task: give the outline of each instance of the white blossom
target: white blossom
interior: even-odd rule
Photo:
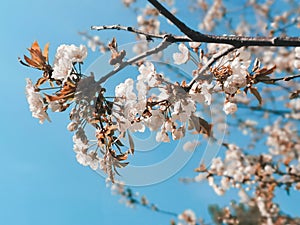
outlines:
[[[172,114],[171,113],[173,121],[175,120],[179,120],[181,122],[186,122],[190,117],[192,113],[196,111],[196,108],[195,103],[192,99],[188,98],[186,99],[182,99],[174,103],[174,108]]]
[[[237,111],[237,105],[234,103],[229,102],[225,102],[224,104],[223,111],[227,114],[232,114]]]
[[[74,146],[73,148],[76,154],[76,158],[79,163],[84,166],[88,166],[91,159],[91,158],[87,153],[88,145],[82,142],[82,140],[75,135],[73,137]]]
[[[151,131],[155,131],[159,129],[163,124],[165,119],[164,120],[164,116],[160,110],[152,110],[151,113],[153,115],[148,118],[144,119],[144,121],[146,125]]]
[[[209,186],[211,186],[215,185],[214,181],[214,177],[213,176],[209,176],[207,179]]]
[[[155,68],[153,64],[149,62],[145,62],[147,63],[141,65],[139,68],[140,75],[137,78],[138,81],[137,84],[141,83],[147,86],[144,87],[145,90],[139,90],[140,88],[138,89],[139,93],[139,96],[141,96],[140,91],[142,91],[142,93],[146,93],[146,92],[149,88],[156,87],[161,84],[161,83],[163,79],[163,75],[161,74],[156,73]]]
[[[61,105],[59,101],[51,101],[48,106],[52,111],[53,112],[60,112],[61,110],[62,105]]]
[[[295,57],[300,59],[300,47],[295,47]]]
[[[214,184],[213,186],[212,184],[212,187],[214,190],[216,194],[220,196],[225,194],[225,190],[222,188]]]
[[[118,130],[121,132],[124,132],[128,130],[126,129],[129,129],[131,125],[131,122],[126,118],[122,115],[119,114],[121,113],[115,112],[113,114],[114,116],[117,121]]]
[[[184,45],[186,44],[180,43],[178,47],[178,48],[180,52],[179,54],[178,52],[173,54],[174,63],[178,65],[184,64],[185,63],[189,60],[190,54],[189,49]]]
[[[295,59],[293,64],[296,69],[300,69],[300,59]]]
[[[127,79],[126,79],[124,83],[120,83],[120,84],[116,86],[115,91],[115,96],[117,99],[118,101],[118,98],[122,99],[126,99],[128,101],[135,101],[136,99],[136,95],[133,91],[133,86],[134,82],[133,79],[129,78]]]
[[[245,203],[245,204],[249,203],[250,199],[248,195],[244,189],[240,189],[238,193],[239,197],[240,197],[240,201],[241,203]]]
[[[223,176],[220,183],[223,190],[226,190],[230,188],[230,179],[227,177]]]
[[[167,132],[163,129],[159,132],[157,132],[156,137],[156,141],[159,142],[170,142],[170,139]]]
[[[26,81],[27,83],[25,92],[26,94],[27,100],[29,104],[30,111],[32,112],[32,115],[34,118],[38,118],[40,123],[42,124],[45,120],[51,121],[47,113],[44,109],[44,105],[42,96],[37,91],[36,93],[34,85],[32,83],[31,79],[27,78]]]
[[[77,130],[79,124],[78,123],[78,122],[73,121],[69,123],[67,127],[68,130],[72,132],[73,131]]]
[[[234,74],[230,76],[229,76],[225,82],[224,83],[224,91],[229,94],[234,94],[240,88],[245,87],[247,83],[246,84],[246,79],[245,75],[239,74]]]
[[[268,165],[267,164],[264,168],[264,172],[269,175],[272,175],[275,170],[274,170],[272,166]]]
[[[196,182],[200,182],[204,180],[206,180],[207,176],[207,173],[203,173],[205,172],[201,173],[200,173],[194,178]]]
[[[175,126],[176,126],[174,122],[173,122],[169,119],[168,119],[164,122],[164,126],[163,124],[165,130],[168,132],[171,132],[174,127]]]
[[[218,158],[214,158],[213,157],[211,166],[210,168],[211,170],[216,172],[217,173],[222,173],[224,169],[224,165],[220,157],[216,157]]]
[[[190,209],[186,209],[184,212],[178,215],[178,219],[184,221],[189,225],[195,225],[196,223],[196,216],[195,212]]]
[[[200,48],[201,42],[189,42],[189,46],[194,49],[198,48],[199,46]]]
[[[91,169],[96,170],[97,170],[100,164],[99,165],[99,160],[96,152],[91,152],[89,155],[88,161],[88,165],[89,165]]]
[[[257,205],[260,212],[262,216],[269,217],[269,213],[267,212],[265,203],[263,198],[262,197],[258,197],[256,200]]]
[[[203,83],[195,82],[192,86],[189,92],[189,94],[191,97],[191,99],[197,102],[201,103],[205,102],[208,106],[209,104],[210,106],[212,97],[210,92],[213,87],[213,85],[209,84],[206,82]]]
[[[173,129],[172,132],[172,139],[175,140],[181,139],[181,138],[185,136],[185,128],[186,127],[182,126],[177,129]]]
[[[239,170],[236,170],[233,176],[233,179],[238,182],[240,183],[243,182],[244,178],[244,176],[243,171]]]
[[[145,128],[144,124],[143,124],[139,122],[133,122],[129,128],[130,131],[133,132],[144,132],[146,128]]]
[[[88,166],[90,161],[91,161],[91,157],[85,152],[79,151],[81,152],[77,152],[76,154],[76,158],[79,164],[83,165],[84,166]]]
[[[78,47],[74,45],[62,45],[57,48],[57,50],[54,62],[52,77],[55,79],[61,80],[63,81],[69,76],[71,72],[73,67],[73,63],[76,63],[83,62],[87,56],[87,49],[83,44]]]
[[[52,76],[54,79],[61,80],[65,80],[70,74],[72,70],[73,66],[71,62],[68,58],[62,58],[64,57],[56,59],[55,63],[54,63]]]

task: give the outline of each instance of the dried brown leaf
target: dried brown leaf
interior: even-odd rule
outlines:
[[[204,134],[208,136],[211,136],[212,129],[212,125],[210,124],[205,120],[199,117],[193,116],[192,114],[191,119],[192,121],[195,129],[197,133],[202,134]]]
[[[127,132],[129,143],[130,147],[129,152],[132,154],[134,154],[134,142],[129,132]]]
[[[261,106],[262,104],[262,98],[256,87],[250,87],[250,92],[255,96],[258,101]]]

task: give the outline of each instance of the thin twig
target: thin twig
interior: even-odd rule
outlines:
[[[212,56],[208,62],[204,65],[196,76],[192,79],[188,85],[188,87],[192,87],[192,85],[204,75],[204,74],[210,67],[212,65],[219,59],[224,56],[236,49],[238,48],[234,46],[232,46],[224,50],[219,52]],[[207,77],[202,77],[205,79],[207,79]]]
[[[293,79],[298,78],[300,77],[300,74],[296,74],[298,75],[294,75],[285,77],[275,78],[260,79],[258,80],[263,82],[264,81],[273,82],[275,83],[277,81],[289,81]]]
[[[285,116],[283,115],[288,114],[292,113],[291,112],[290,110],[280,110],[265,108],[257,106],[249,106],[241,104],[240,105],[239,103],[238,108],[242,108],[249,109],[253,111],[257,111],[262,112],[271,113],[275,115]]]
[[[156,0],[148,0],[159,12],[173,23],[179,30],[190,38],[194,41],[198,42],[215,43],[228,44],[232,45],[236,47],[249,46],[295,46],[300,46],[300,37],[260,37],[240,36],[232,35],[226,36],[210,35],[204,34],[198,31],[193,30],[186,25],[176,17],[168,10]]]
[[[160,213],[167,215],[172,215],[170,216],[178,217],[179,214],[174,212],[169,211],[157,208],[154,204],[144,204],[140,201],[138,199],[134,199],[135,203],[138,204],[143,207],[149,210],[150,210]]]
[[[158,38],[163,39],[165,35],[166,34],[153,34],[147,33],[141,30],[139,30],[129,26],[130,27],[120,25],[118,24],[119,25],[114,25],[96,26],[91,26],[92,31],[93,30],[98,30],[96,31],[103,30],[121,30],[130,32],[143,35],[149,38]]]
[[[107,25],[103,26],[92,26],[91,29],[94,30],[100,31],[101,30],[119,30],[126,31],[138,34],[143,35],[145,36],[147,40],[152,40],[152,38],[163,39],[167,35],[171,35],[169,34],[153,34],[145,32],[129,26],[115,25]],[[180,36],[172,35],[173,39],[172,38],[172,42],[192,42],[192,40],[186,36]]]
[[[126,61],[119,64],[116,68],[105,75],[98,81],[98,84],[102,84],[103,83],[112,76],[123,69],[129,65],[133,64],[146,57],[160,52],[161,51],[165,49],[171,44],[174,42],[173,37],[173,36],[166,35],[161,43],[155,47],[136,56]]]

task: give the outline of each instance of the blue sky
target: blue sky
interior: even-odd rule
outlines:
[[[2,68],[0,79],[2,86],[0,90],[3,102],[0,113],[2,128],[0,140],[0,181],[0,223],[15,225],[55,225],[111,224],[118,224],[122,222],[134,224],[152,224],[156,222],[163,224],[168,224],[170,217],[153,213],[144,209],[130,209],[118,203],[118,196],[112,196],[106,186],[104,179],[90,169],[83,167],[76,162],[74,153],[72,149],[72,134],[65,129],[68,123],[68,114],[50,114],[53,122],[41,125],[32,117],[27,104],[24,92],[26,76],[34,79],[39,76],[39,72],[22,66],[17,62],[17,57],[27,53],[27,49],[35,39],[42,45],[50,41],[50,59],[54,57],[56,48],[61,44],[77,44],[82,43],[81,37],[77,35],[78,31],[88,30],[91,25],[122,23],[128,25],[134,25],[136,21],[135,15],[132,10],[126,10],[119,0],[113,0],[106,2],[104,7],[99,1],[89,0],[84,2],[64,1],[53,0],[45,1],[29,0],[31,1],[7,1],[2,4],[0,16],[2,30],[0,55]],[[179,181],[175,178],[162,184],[144,188],[137,188],[136,190],[148,196],[151,201],[157,203],[159,207],[180,212],[190,205],[192,200],[198,205],[194,198],[196,187],[192,185],[186,186],[180,183],[178,188],[174,188]],[[101,39],[107,42],[112,36],[112,32],[101,33]],[[126,39],[130,35],[122,32],[122,39],[126,44]],[[200,213],[199,209],[206,210],[206,205],[200,205],[196,211]],[[206,197],[199,192],[199,199]]]
[[[2,5],[0,11],[0,23],[2,28],[0,57],[2,69],[0,78],[2,102],[0,113],[2,129],[0,137],[0,223],[15,225],[54,225],[115,224],[168,224],[170,217],[149,211],[141,208],[133,209],[128,208],[118,202],[119,197],[111,195],[103,178],[90,169],[83,167],[76,162],[75,155],[72,149],[72,134],[66,130],[68,119],[68,114],[51,114],[52,123],[39,124],[37,120],[32,118],[26,100],[24,92],[26,76],[34,79],[38,76],[39,72],[21,66],[16,58],[23,55],[34,40],[38,40],[41,45],[50,42],[50,59],[54,57],[56,48],[61,44],[78,44],[83,42],[77,32],[88,30],[91,25],[118,24],[135,25],[136,21],[135,13],[131,10],[126,9],[118,0],[105,1],[105,6],[97,0],[88,0],[81,2],[52,0],[48,1],[28,0],[30,1],[5,1]],[[180,212],[190,207],[200,216],[208,218],[206,207],[208,203],[229,202],[232,192],[221,198],[216,196],[211,189],[204,184],[196,184],[186,185],[178,182],[178,178],[186,171],[191,171],[197,164],[197,158],[193,158],[180,173],[171,179],[159,184],[146,187],[135,188],[134,190],[146,195],[151,202],[157,203],[158,207],[171,211]],[[106,42],[113,36],[113,32],[104,32],[100,34],[102,40]],[[121,42],[125,43],[133,36],[122,32],[116,36],[122,35]],[[91,63],[93,59],[86,63]]]

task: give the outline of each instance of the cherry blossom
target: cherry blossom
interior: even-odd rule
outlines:
[[[223,109],[226,114],[232,114],[236,112],[237,110],[237,105],[234,103],[228,101],[224,103],[224,105]]]
[[[87,48],[81,44],[78,48],[74,45],[62,45],[58,47],[55,57],[53,69],[53,75],[52,73],[53,78],[64,81],[71,73],[71,72],[73,68],[73,63],[79,63],[84,61],[84,60],[87,56]]]
[[[170,142],[170,139],[168,133],[163,129],[159,132],[157,132],[156,139],[157,142]]]
[[[196,223],[196,214],[190,209],[186,209],[183,213],[179,214],[178,219],[184,221],[184,224],[191,225],[195,225]]]
[[[41,74],[34,84],[30,79],[26,80],[26,95],[32,115],[42,123],[46,120],[51,121],[47,113],[68,111],[70,120],[67,129],[74,133],[73,140],[75,157],[79,164],[105,173],[113,191],[121,196],[126,205],[131,207],[140,206],[161,213],[166,211],[160,210],[145,197],[141,197],[127,188],[118,179],[122,179],[122,168],[127,166],[135,153],[133,133],[155,132],[155,142],[176,143],[188,135],[201,135],[201,147],[196,137],[183,144],[182,151],[201,150],[206,143],[216,142],[221,153],[210,161],[210,165],[201,160],[198,166],[195,170],[198,174],[191,178],[182,178],[187,182],[207,182],[217,195],[221,196],[232,189],[236,190],[241,206],[233,203],[228,207],[222,207],[222,213],[217,217],[219,223],[230,224],[246,224],[250,222],[234,211],[243,207],[256,210],[257,220],[250,223],[268,224],[299,224],[296,219],[282,214],[279,205],[275,203],[277,192],[283,190],[287,192],[300,190],[300,142],[298,121],[300,117],[300,86],[298,81],[300,65],[300,48],[298,39],[289,37],[291,30],[299,26],[299,19],[294,11],[284,6],[277,15],[271,8],[273,1],[267,1],[262,4],[255,0],[248,1],[244,15],[253,15],[252,22],[246,17],[231,17],[232,21],[227,20],[235,9],[226,6],[230,3],[218,0],[212,2],[199,1],[189,7],[201,16],[199,29],[211,32],[218,29],[222,32],[227,29],[227,35],[207,35],[188,27],[188,23],[181,23],[172,10],[165,9],[154,0],[143,8],[137,8],[137,28],[119,25],[103,26],[98,30],[113,29],[134,33],[135,39],[140,41],[133,46],[135,56],[131,57],[128,50],[118,47],[116,37],[107,46],[100,41],[100,37],[83,34],[89,48],[94,52],[98,47],[103,52],[108,51],[111,57],[106,63],[114,68],[99,79],[93,73],[87,74],[82,73],[83,62],[87,59],[87,47],[63,44],[58,47],[52,65],[48,56],[48,43],[42,51],[36,41],[28,50],[30,55],[18,60],[24,65],[39,70]],[[179,220],[178,224],[201,224],[192,210],[188,209],[180,213],[168,213]],[[107,86],[105,82],[110,79],[126,67],[131,67],[135,72],[119,80],[115,87]],[[163,20],[167,18],[170,24],[178,28],[183,33],[174,35],[160,28],[166,24]],[[180,70],[189,66],[188,76],[182,75]],[[130,0],[122,0],[126,6],[130,6],[136,1]],[[175,52],[168,47],[173,44],[179,49]],[[175,1],[162,1],[173,7]],[[220,138],[216,135],[219,131],[225,136]],[[130,146],[124,146],[124,139]],[[158,45],[154,40],[162,40]],[[108,95],[107,88],[112,89]]]
[[[204,102],[208,105],[212,104],[211,103],[212,96],[211,95],[212,90],[213,86],[214,85],[209,84],[206,82],[203,83],[195,82],[191,88],[189,92],[191,99],[199,103],[203,103]]]
[[[26,80],[27,84],[26,85],[26,95],[30,110],[32,112],[32,116],[39,119],[39,121],[41,124],[46,120],[50,121],[50,119],[47,113],[44,108],[45,106],[43,103],[43,99],[40,93],[36,92],[34,85],[33,85],[31,80],[28,77]]]
[[[173,56],[174,63],[178,65],[186,63],[189,59],[190,55],[188,48],[184,45],[186,44],[180,43],[182,44],[179,44],[178,48],[180,52],[181,53],[174,53]]]

